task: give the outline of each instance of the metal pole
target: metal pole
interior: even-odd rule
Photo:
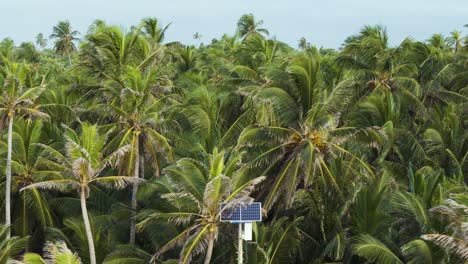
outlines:
[[[239,223],[239,229],[238,246],[238,264],[243,264],[243,247],[242,230],[242,223]]]

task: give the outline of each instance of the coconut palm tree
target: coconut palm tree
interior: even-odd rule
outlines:
[[[312,45],[307,41],[308,40],[304,37],[301,37],[298,44],[298,48],[303,50],[306,49]]]
[[[128,146],[124,146],[104,158],[103,152],[107,139],[107,135],[100,135],[97,130],[97,126],[84,123],[81,127],[81,134],[65,126],[65,149],[63,154],[59,151],[47,145],[41,145],[44,149],[47,166],[58,169],[63,176],[60,178],[46,180],[28,185],[21,190],[40,189],[64,191],[75,190],[79,192],[83,221],[85,226],[89,249],[90,264],[96,264],[96,258],[94,246],[93,235],[91,228],[86,201],[89,195],[91,183],[115,189],[121,189],[130,184],[136,183],[139,179],[133,177],[121,176],[104,176],[107,168],[111,164],[123,156],[125,152],[129,150]]]
[[[449,45],[452,45],[454,49],[453,52],[455,57],[462,46],[463,39],[460,31],[452,31],[448,40]]]
[[[143,31],[151,38],[153,42],[157,45],[161,44],[164,40],[165,34],[171,23],[170,23],[165,26],[161,26],[159,22],[156,18],[147,18],[142,21],[143,25]]]
[[[164,171],[167,176],[160,182],[168,188],[162,196],[171,206],[172,210],[156,212],[150,215],[137,225],[142,231],[150,222],[159,219],[164,219],[178,225],[183,226],[184,230],[159,249],[153,257],[154,262],[160,254],[178,245],[183,245],[180,255],[179,263],[189,263],[197,254],[206,251],[204,263],[209,264],[211,260],[214,244],[217,239],[220,226],[220,202],[243,203],[250,203],[253,199],[249,197],[256,185],[262,181],[265,177],[260,177],[244,182],[238,173],[239,154],[232,153],[226,159],[226,153],[215,148],[207,160],[196,160],[185,158],[178,160],[176,164],[168,167]]]
[[[448,219],[444,219],[449,223],[448,230],[451,234],[441,234],[439,233],[427,234],[420,236],[424,240],[429,241],[453,254],[458,257],[463,261],[468,261],[468,231],[466,225],[466,211],[468,210],[468,206],[465,194],[456,194],[444,202],[444,204],[431,208],[431,213]]]
[[[11,203],[10,199],[11,195],[12,157],[12,148],[13,126],[15,118],[29,117],[33,118],[36,117],[43,118],[48,116],[40,110],[36,100],[45,88],[44,79],[42,81],[38,86],[31,88],[26,87],[31,84],[27,74],[26,66],[8,62],[6,61],[4,66],[0,70],[0,115],[8,121],[8,132],[6,168],[5,217],[5,226],[11,226],[11,216],[10,207]],[[10,228],[6,233],[10,234]]]
[[[245,39],[246,38],[251,35],[260,34],[262,34],[269,35],[269,31],[266,29],[261,27],[263,24],[263,20],[256,21],[254,15],[252,14],[244,14],[239,20],[237,23],[237,31],[239,35]]]
[[[45,38],[44,37],[43,33],[39,33],[36,37],[36,43],[40,48],[44,49],[47,45],[47,39]]]
[[[373,175],[372,171],[365,161],[353,154],[351,150],[346,148],[346,143],[350,138],[371,142],[384,136],[378,129],[370,127],[350,127],[343,125],[340,119],[341,114],[349,105],[353,95],[348,81],[343,81],[328,91],[324,81],[320,75],[320,57],[316,54],[305,53],[298,56],[286,70],[295,84],[295,89],[289,93],[282,89],[274,87],[261,88],[253,91],[250,96],[257,111],[257,125],[245,129],[240,136],[238,146],[248,153],[245,161],[249,168],[246,172],[263,175],[271,174],[276,175],[265,182],[272,185],[265,189],[265,207],[268,211],[280,197],[287,205],[291,205],[297,186],[309,186],[313,183],[329,184],[339,191],[336,181],[337,175],[332,174],[327,161],[338,156],[345,156],[356,161],[367,171],[368,175]]]
[[[47,202],[47,196],[35,189],[30,190],[19,193],[20,189],[43,178],[58,173],[42,166],[40,154],[42,150],[39,145],[43,136],[42,131],[43,126],[41,121],[35,121],[18,119],[16,123],[12,138],[13,145],[12,160],[12,188],[13,194],[12,215],[15,220],[12,227],[14,232],[24,237],[30,236],[30,246],[34,246],[43,234],[44,229],[53,225],[54,220],[52,211]],[[6,150],[8,145],[4,142],[0,140],[0,150]],[[3,157],[4,153],[0,153]],[[29,246],[25,249],[29,250]],[[5,166],[0,166],[1,169]]]
[[[48,241],[44,246],[43,252],[44,252],[45,259],[38,254],[34,253],[29,253],[25,254],[22,261],[17,263],[26,264],[43,264],[47,263],[66,264],[81,264],[81,261],[77,254],[72,252],[67,246],[65,242],[61,241],[52,242]]]
[[[82,59],[80,65],[86,68],[92,76],[96,76],[101,79],[114,80],[119,80],[119,75],[123,73],[127,65],[133,65],[137,66],[141,63],[145,61],[146,55],[141,49],[144,44],[141,32],[142,26],[137,27],[126,33],[120,28],[116,26],[107,26],[103,25],[98,27],[91,34],[87,36],[88,42],[80,50]]]
[[[53,27],[53,33],[48,37],[55,40],[54,47],[55,52],[63,56],[68,56],[69,62],[71,65],[71,53],[77,49],[75,42],[79,39],[76,37],[80,32],[73,30],[69,22],[70,21],[60,21],[57,25]]]
[[[169,160],[173,159],[172,148],[169,144],[169,139],[164,136],[164,132],[170,125],[170,119],[165,120],[164,116],[167,111],[165,107],[166,99],[163,90],[154,89],[158,82],[158,77],[157,73],[153,68],[143,72],[137,69],[129,69],[122,79],[125,84],[125,89],[119,90],[120,84],[115,82],[109,84],[109,87],[115,86],[118,88],[112,88],[108,90],[110,94],[114,93],[118,93],[120,100],[110,104],[101,104],[96,107],[106,113],[108,113],[103,115],[113,118],[109,126],[116,128],[117,133],[109,144],[110,147],[119,148],[128,144],[131,149],[128,153],[128,157],[122,161],[122,166],[127,168],[126,173],[136,178],[144,178],[144,171],[145,157],[151,161],[156,175],[159,176],[161,161],[161,153],[165,153],[165,158]],[[137,210],[137,201],[138,185],[134,184],[132,192],[131,205],[132,214],[130,226],[130,243],[135,244],[135,218]]]
[[[342,55],[337,58],[337,63],[342,67],[351,70],[354,74],[352,78],[356,81],[360,92],[359,96],[377,91],[389,92],[393,94],[402,94],[411,104],[420,108],[419,113],[425,109],[419,99],[422,94],[420,84],[415,78],[417,75],[417,66],[411,61],[406,60],[403,55],[407,50],[409,45],[409,40],[404,40],[397,48],[389,48],[388,37],[385,27],[379,26],[366,26],[361,30],[360,34],[347,38]]]
[[[195,32],[193,36],[194,39],[197,40],[201,39],[203,37],[199,32]]]
[[[7,226],[1,225],[0,228],[0,263],[7,263],[12,259],[10,258],[15,257],[23,251],[23,249],[27,243],[28,238],[26,237],[22,238],[18,237],[11,237],[10,234],[9,227]]]

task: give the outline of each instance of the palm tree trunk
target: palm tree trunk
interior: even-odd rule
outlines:
[[[29,220],[28,222],[29,218],[27,214],[27,206],[26,201],[27,197],[26,196],[26,192],[23,192],[22,195],[22,204],[23,208],[22,219],[22,236],[25,237],[29,235],[28,229],[29,225],[28,226]],[[25,248],[25,252],[29,252],[29,243],[26,243]]]
[[[208,264],[210,263],[213,250],[214,242],[214,235],[212,234],[210,234],[209,237],[207,250],[204,262],[204,264]]]
[[[9,122],[8,129],[8,140],[7,155],[6,178],[6,185],[5,212],[5,225],[8,227],[12,226],[11,225],[11,211],[10,207],[11,199],[11,174],[12,152],[12,142],[13,118],[14,120],[13,114],[10,113],[8,118]],[[11,231],[12,230],[8,229],[6,238],[9,239],[11,235]]]
[[[81,188],[80,193],[80,198],[82,213],[83,220],[84,222],[89,249],[90,259],[90,263],[92,264],[96,264],[96,258],[94,244],[92,232],[90,224],[87,210],[86,199],[86,192],[85,188]]]
[[[130,244],[135,244],[136,232],[136,226],[135,228],[137,205],[137,201],[138,183],[134,183],[132,190],[131,207],[130,239]],[[137,135],[136,141],[134,144],[135,149],[134,151],[135,155],[134,166],[133,176],[137,178],[139,177],[140,153],[139,155],[139,136]]]

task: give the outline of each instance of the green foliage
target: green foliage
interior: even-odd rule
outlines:
[[[244,243],[245,263],[465,263],[468,259],[468,200],[467,196],[468,150],[467,138],[468,58],[467,37],[455,30],[447,37],[436,34],[424,42],[407,38],[394,47],[384,26],[366,26],[357,34],[346,39],[339,50],[317,48],[305,38],[299,39],[299,51],[270,36],[262,21],[248,13],[239,18],[235,35],[226,35],[197,46],[164,41],[171,24],[163,25],[157,18],[147,18],[127,29],[96,20],[81,38],[68,21],[60,21],[53,29],[51,46],[40,33],[34,41],[16,44],[8,38],[0,43],[0,168],[7,175],[0,174],[1,209],[11,208],[11,225],[0,228],[0,263],[130,263],[235,263],[237,247],[237,226],[221,222],[219,202],[242,204],[261,200],[263,221],[253,225],[254,240]]]

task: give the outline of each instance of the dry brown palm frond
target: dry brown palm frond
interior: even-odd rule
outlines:
[[[65,191],[70,188],[75,189],[79,189],[81,185],[77,181],[69,179],[63,179],[61,180],[53,180],[40,182],[29,185],[21,189],[20,191],[37,188],[40,189],[56,190],[61,191]]]
[[[134,177],[126,176],[106,176],[104,177],[97,177],[95,178],[91,181],[89,182],[94,182],[102,186],[113,189],[120,190],[130,185],[138,184],[144,181],[143,179]]]
[[[468,261],[468,243],[465,241],[451,236],[440,234],[428,234],[420,236],[423,239],[429,241],[451,252],[452,252],[463,259],[464,261]]]

